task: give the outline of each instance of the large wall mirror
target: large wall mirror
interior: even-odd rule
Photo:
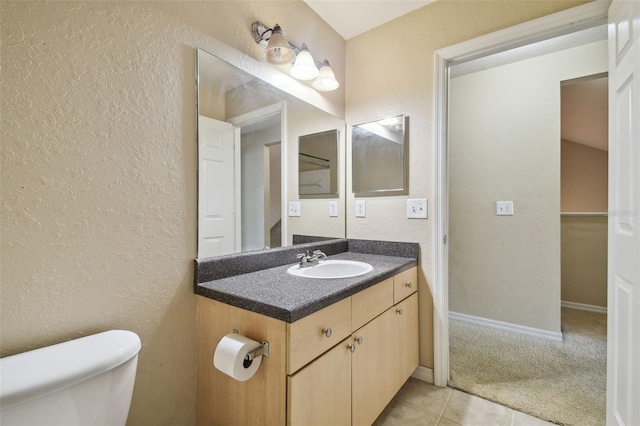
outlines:
[[[385,119],[353,126],[352,137],[352,186],[355,196],[379,196],[402,195],[408,194],[408,117],[402,115]]]
[[[198,258],[202,258],[290,245],[293,234],[340,238],[345,238],[345,187],[336,184],[328,199],[301,199],[299,195],[299,138],[309,135],[334,132],[338,152],[345,152],[344,121],[301,100],[205,51],[197,49],[198,194]],[[344,155],[336,153],[334,164],[336,182],[344,182]],[[289,202],[300,202],[300,217],[291,217],[287,215]],[[329,201],[338,201],[338,217],[329,215]]]

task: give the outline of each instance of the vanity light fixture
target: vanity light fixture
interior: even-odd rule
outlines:
[[[316,90],[323,91],[331,91],[336,90],[339,86],[339,84],[335,77],[334,73],[327,59],[324,61],[319,71],[319,75],[314,81],[312,85]]]
[[[315,64],[315,62],[306,45],[303,43],[297,55],[294,63],[290,71],[291,76],[299,80],[312,80],[319,76],[319,71]]]
[[[264,56],[269,63],[276,64],[286,64],[292,62],[296,56],[283,34],[280,26],[277,23],[271,31],[271,34],[268,40],[268,44]]]
[[[299,48],[288,42],[284,36],[281,28],[277,23],[273,29],[267,27],[258,21],[252,24],[252,34],[255,42],[266,49],[264,56],[267,62],[278,65],[285,65],[293,62],[290,72],[291,76],[299,80],[314,80],[312,86],[319,91],[331,91],[336,90],[339,86],[334,73],[326,59],[322,64],[315,62],[305,43]]]

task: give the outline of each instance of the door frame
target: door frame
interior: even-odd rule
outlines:
[[[610,0],[597,0],[592,2],[517,25],[438,50],[434,53],[434,120],[435,150],[434,239],[435,246],[433,292],[434,314],[434,385],[446,387],[449,379],[449,340],[448,325],[449,319],[448,290],[448,255],[447,244],[448,222],[448,111],[449,66],[563,35],[601,25],[607,24],[607,16]]]
[[[281,146],[286,146],[287,135],[286,104],[285,100],[227,119],[228,122],[239,128],[259,122],[280,113],[280,120]],[[286,195],[287,168],[286,166],[288,157],[285,149],[281,149],[281,193],[283,194],[281,202],[282,221],[281,224],[281,237],[282,241],[286,241],[287,224],[285,218]],[[238,138],[235,148],[235,158],[236,182],[235,186],[236,196],[236,211],[239,216],[241,213],[241,185],[240,181],[241,159],[241,138]],[[237,230],[236,236],[239,240],[241,233],[240,224],[242,220],[238,219],[236,222]],[[238,247],[241,247],[241,241],[238,241]]]

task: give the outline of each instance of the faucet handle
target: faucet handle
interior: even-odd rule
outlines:
[[[320,250],[315,250],[313,253],[313,255],[317,258],[321,258],[326,259],[327,255]]]

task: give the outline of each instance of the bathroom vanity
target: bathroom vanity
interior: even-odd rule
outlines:
[[[418,365],[418,338],[417,245],[401,243],[383,245],[354,240],[337,240],[333,242],[289,247],[267,252],[272,260],[256,259],[249,254],[226,256],[216,265],[197,264],[196,271],[198,360],[197,421],[199,425],[221,424],[328,425],[371,425]],[[258,342],[267,341],[270,355],[263,357],[256,375],[241,383],[217,370],[212,361],[218,341],[233,330]],[[373,270],[365,275],[350,278],[328,279],[303,278],[287,274],[286,270],[295,262],[295,252],[305,252],[306,246],[326,252],[330,258],[363,261],[373,266]],[[248,261],[249,272],[237,274]]]

